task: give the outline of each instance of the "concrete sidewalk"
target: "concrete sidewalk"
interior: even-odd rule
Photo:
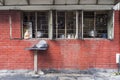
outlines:
[[[101,73],[92,75],[86,74],[70,74],[56,73],[52,74],[54,73],[42,75],[36,77],[32,75],[34,74],[22,74],[24,73],[20,74],[13,73],[9,74],[5,73],[6,74],[2,74],[0,77],[0,80],[120,80],[120,75],[116,76],[111,74],[105,73]]]
[[[43,75],[35,76],[33,72],[19,73],[14,73],[16,72],[12,73],[14,72],[10,73],[0,73],[0,80],[120,80],[120,75],[115,75],[115,72],[106,72],[102,71],[104,72],[98,72],[88,73],[82,72],[84,73],[53,73],[55,72],[51,73],[46,73]]]

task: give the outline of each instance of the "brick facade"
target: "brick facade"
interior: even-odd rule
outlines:
[[[116,53],[120,53],[120,28],[119,30],[120,24],[120,11],[115,11],[114,34],[114,38],[113,40],[101,39],[89,39],[81,40],[77,39],[65,40],[45,40],[48,42],[49,46],[48,50],[46,51],[39,51],[38,58],[38,67],[41,68],[52,68],[61,69],[65,68],[78,69],[98,68],[116,68],[115,58],[116,54]],[[25,48],[33,45],[40,40],[36,39],[24,40],[17,40],[19,39],[14,40],[10,39],[10,29],[9,14],[13,15],[12,16],[12,37],[15,38],[20,38],[21,36],[21,16],[20,11],[0,11],[0,69],[13,69],[11,70],[20,69],[33,69],[33,53],[34,52],[25,50]]]

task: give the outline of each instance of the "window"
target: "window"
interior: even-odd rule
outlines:
[[[114,37],[113,17],[113,12],[111,11],[73,11],[75,10],[67,11],[63,11],[51,10],[49,11],[43,11],[27,12],[23,12],[23,35],[24,39],[35,38],[46,38],[53,39],[51,38],[58,39],[73,39],[80,38],[78,39],[89,38],[104,38],[113,39]]]
[[[94,38],[92,37],[97,38],[107,38],[107,27],[108,17],[108,13],[105,11],[85,11],[84,14],[84,30],[83,28],[84,32],[83,34],[84,38]]]
[[[27,12],[23,13],[23,35],[24,39],[32,38],[35,37],[35,13],[33,12]]]
[[[56,21],[55,23],[54,21],[54,26],[53,30],[55,30],[53,32],[54,38],[64,38],[62,39],[66,38],[70,39],[71,38],[75,38],[76,32],[76,15],[75,11],[57,11],[53,13],[56,15],[53,16]]]
[[[24,39],[35,38],[48,38],[48,12],[46,11],[42,12],[24,12],[23,15],[23,29]]]
[[[37,38],[48,38],[48,13],[46,12],[38,12],[37,17]],[[40,34],[41,34],[41,35],[40,36]]]
[[[113,15],[112,17],[113,13],[112,11],[84,11],[83,16],[83,26],[84,24],[83,29],[83,37],[86,38],[107,38],[112,39],[113,37]]]

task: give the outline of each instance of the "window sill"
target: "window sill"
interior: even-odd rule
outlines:
[[[28,40],[32,41],[37,40],[110,40],[112,39],[104,38],[82,38],[84,39],[77,38],[79,39],[73,38],[68,39],[66,38],[57,38],[53,39],[47,38],[32,38],[30,39],[22,39],[24,40]]]
[[[32,40],[30,41],[39,40],[51,40],[48,38],[32,38],[28,39],[22,39],[25,40]]]
[[[107,38],[83,38],[83,40],[110,40]]]

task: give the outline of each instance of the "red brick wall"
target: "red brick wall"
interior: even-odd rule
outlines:
[[[120,21],[119,16],[119,11],[115,11],[115,36],[114,40],[100,39],[94,39],[76,40],[47,40],[49,47],[47,51],[39,51],[38,61],[38,67],[41,68],[54,68],[61,69],[66,68],[79,69],[98,68],[116,68],[115,57],[116,53],[119,53],[120,51],[120,34],[119,25]],[[33,53],[34,52],[25,50],[25,48],[33,45],[40,40],[30,39],[32,40],[11,40],[10,37],[10,33],[9,16],[11,13],[12,19],[12,28],[13,38],[20,38],[21,28],[21,21],[20,12],[18,11],[0,11],[0,69],[33,69]]]

